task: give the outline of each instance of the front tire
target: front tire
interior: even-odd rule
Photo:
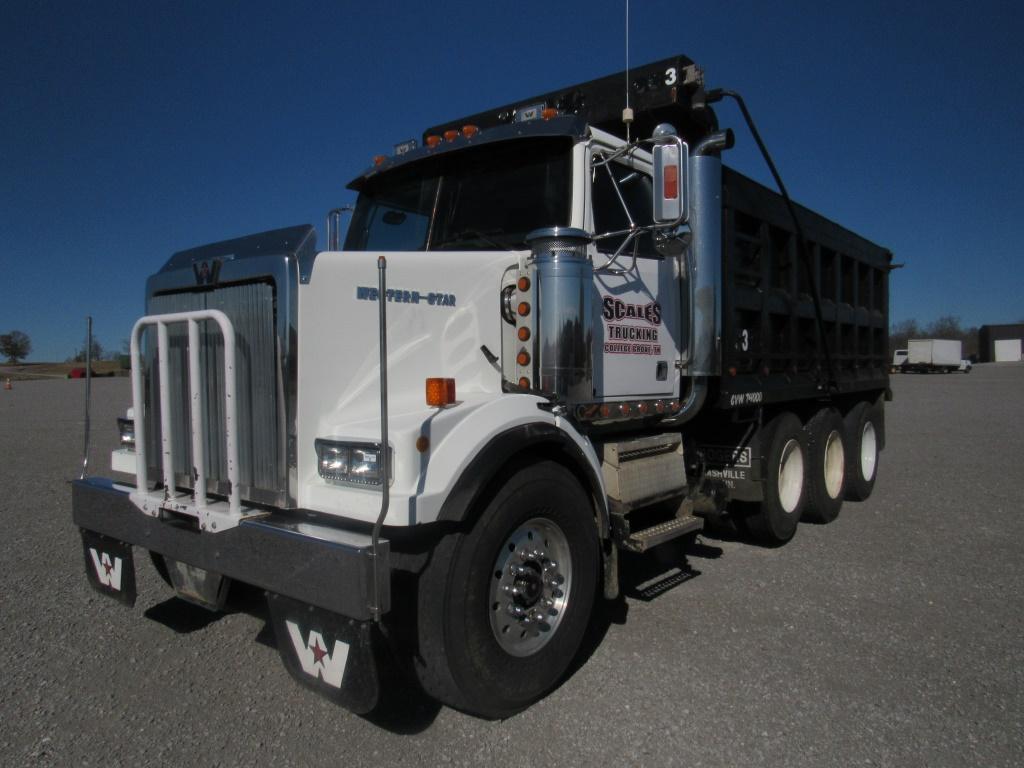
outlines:
[[[515,470],[495,493],[469,531],[448,535],[439,543],[420,578],[417,614],[419,644],[416,671],[426,692],[447,705],[482,717],[499,718],[515,714],[546,694],[558,683],[577,653],[588,624],[595,599],[600,559],[597,530],[589,498],[572,474],[555,462],[543,462]]]

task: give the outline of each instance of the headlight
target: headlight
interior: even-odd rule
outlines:
[[[122,418],[117,419],[120,441],[120,447],[133,450],[135,449],[135,426],[134,419]]]
[[[347,484],[370,486],[381,486],[383,470],[380,459],[380,444],[351,443],[317,439],[315,443],[319,475],[328,481]]]

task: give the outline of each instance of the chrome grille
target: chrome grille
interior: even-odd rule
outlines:
[[[228,315],[236,331],[237,361],[237,442],[239,453],[239,483],[242,500],[279,504],[287,491],[286,445],[287,441],[285,398],[276,328],[274,284],[266,281],[227,285],[200,291],[164,293],[149,298],[149,315],[216,308]],[[203,393],[203,423],[207,425],[205,446],[206,468],[210,492],[228,494],[224,409],[223,342],[217,328],[200,327],[200,363]],[[188,381],[187,332],[183,325],[169,328],[169,371],[176,484],[180,487],[193,488]],[[147,410],[148,457],[158,457],[160,441],[159,404],[155,356],[155,331],[150,330],[147,337]],[[160,476],[155,461],[150,460],[151,479]]]

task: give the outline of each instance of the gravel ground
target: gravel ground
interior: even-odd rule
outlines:
[[[571,677],[544,701],[505,722],[486,722],[411,698],[402,711],[374,721],[352,715],[294,684],[281,665],[258,599],[222,616],[209,615],[175,600],[146,561],[138,557],[139,602],[129,610],[89,589],[78,533],[71,523],[69,479],[79,473],[84,384],[74,381],[16,382],[12,391],[0,390],[0,517],[6,530],[0,545],[0,703],[0,765],[435,765],[439,764],[756,766],[763,765],[1019,766],[1024,763],[1024,555],[1020,456],[1024,455],[1024,365],[980,365],[969,375],[892,377],[896,400],[887,407],[888,442],[874,494],[868,502],[847,505],[831,526],[803,525],[791,545],[767,550],[732,539],[704,536],[688,553],[693,577],[652,599],[632,597],[598,624],[594,646]],[[115,437],[114,419],[128,403],[128,381],[95,380],[91,472],[105,475]],[[679,548],[629,563],[623,577],[627,588],[683,563]]]

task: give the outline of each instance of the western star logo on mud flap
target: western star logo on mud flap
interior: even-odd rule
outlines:
[[[288,632],[303,671],[314,678],[319,677],[326,683],[336,688],[341,687],[349,652],[349,645],[337,640],[334,643],[333,651],[328,652],[325,641],[320,633],[310,629],[308,640],[304,640],[298,625],[291,621],[286,621]]]
[[[106,552],[100,553],[94,548],[89,549],[91,557],[99,582],[104,586],[119,591],[121,590],[122,566],[122,562],[121,558],[112,558]]]

